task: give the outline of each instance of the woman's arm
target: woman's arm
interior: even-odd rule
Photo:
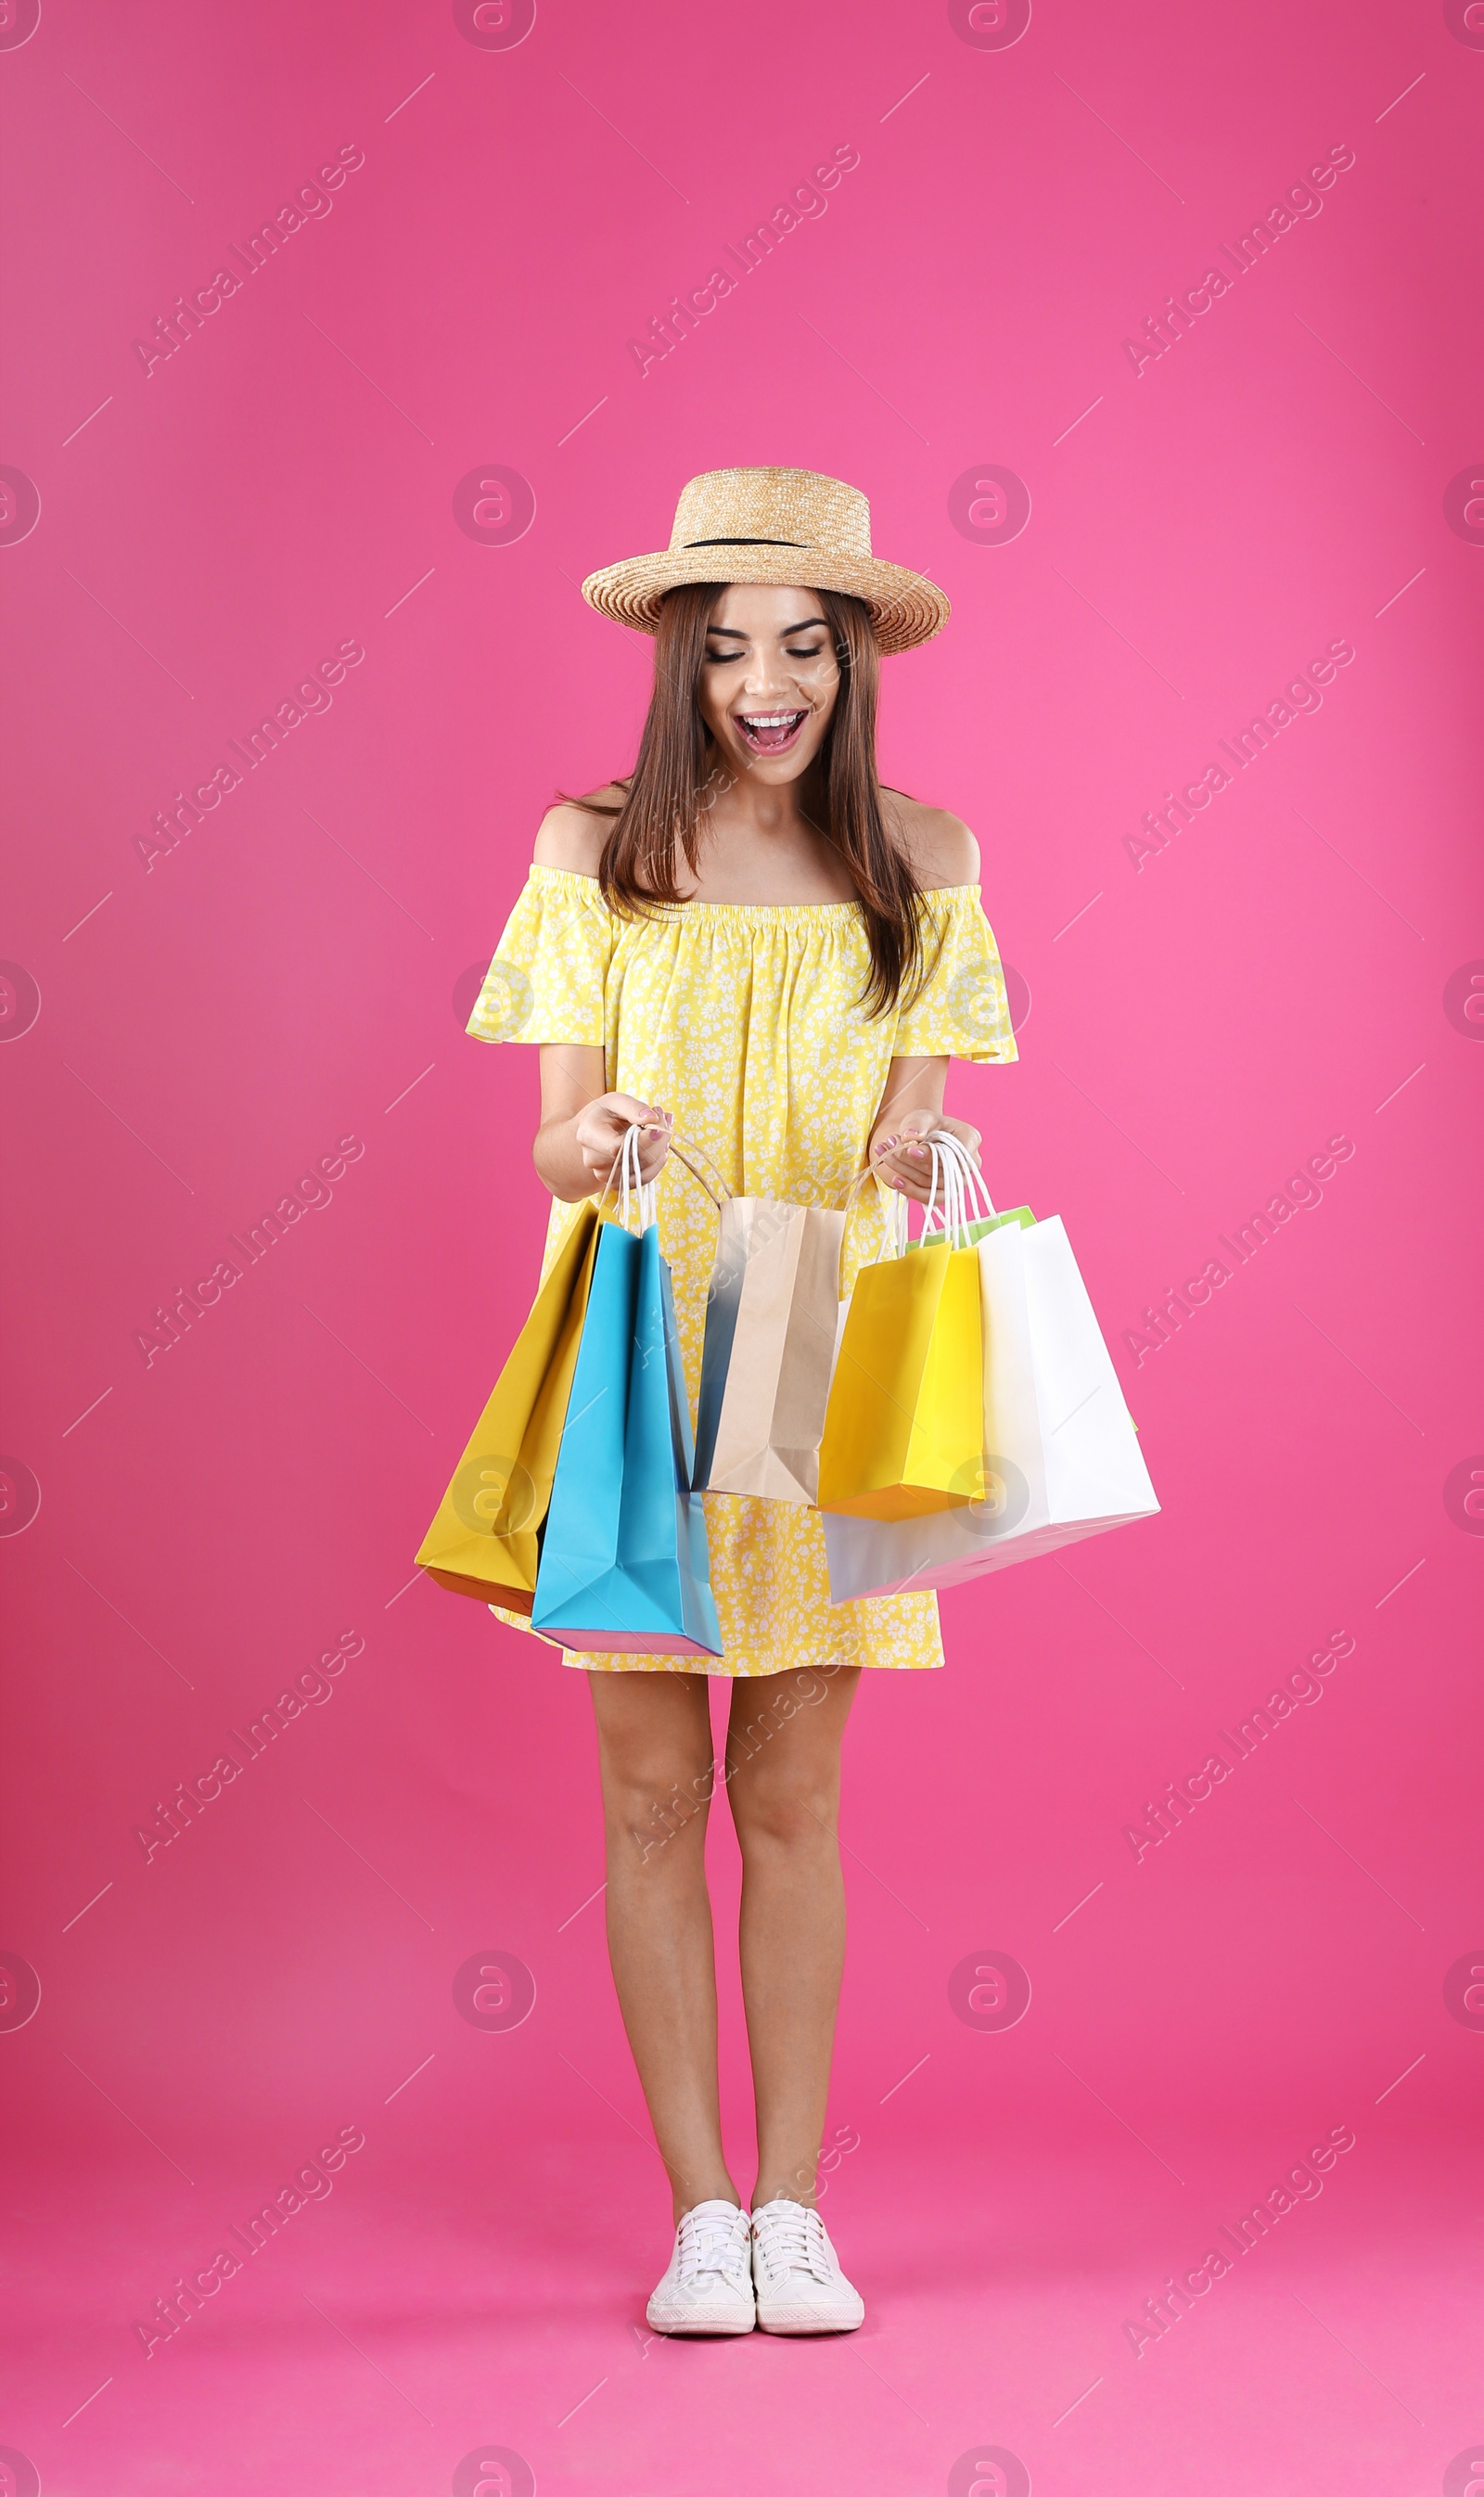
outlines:
[[[926,1139],[942,1131],[955,1136],[965,1148],[977,1167],[981,1133],[968,1123],[944,1115],[942,1105],[949,1060],[946,1057],[894,1058],[868,1149],[868,1162],[889,1185],[925,1204],[931,1192],[932,1165]]]
[[[952,1134],[963,1145],[977,1167],[981,1135],[972,1125],[946,1116],[942,1107],[949,1060],[946,1057],[915,1058],[894,1058],[868,1149],[868,1161],[889,1185],[920,1202],[928,1201],[931,1181],[931,1160],[925,1140],[935,1131]],[[890,827],[908,856],[920,889],[927,893],[978,883],[980,872],[979,847],[967,826],[950,812],[923,805],[898,792],[882,789],[882,797]]]
[[[537,1173],[555,1198],[570,1203],[599,1192],[607,1181],[627,1128],[641,1126],[640,1176],[645,1183],[656,1177],[669,1154],[671,1115],[633,1096],[605,1090],[606,1064],[604,1049],[597,1045],[544,1045],[540,1047],[541,1121],[532,1150]]]
[[[533,1146],[533,1160],[540,1179],[556,1198],[569,1204],[598,1192],[607,1182],[627,1127],[638,1124],[645,1131],[640,1144],[640,1176],[645,1183],[656,1177],[669,1153],[669,1114],[631,1095],[607,1091],[605,1051],[600,1045],[547,1044],[540,1047],[541,1121]],[[612,816],[567,802],[551,808],[538,831],[534,863],[595,878]],[[626,791],[622,783],[590,793],[592,801],[606,806],[621,801]]]

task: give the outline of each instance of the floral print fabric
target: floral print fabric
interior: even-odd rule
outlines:
[[[694,903],[655,916],[623,921],[608,911],[595,878],[535,865],[504,932],[467,1027],[485,1041],[603,1046],[609,1090],[627,1091],[673,1113],[677,1134],[705,1148],[734,1193],[839,1207],[861,1168],[893,1057],[949,1056],[1001,1063],[1017,1058],[1000,962],[974,885],[941,889],[925,896],[930,977],[906,1009],[869,1019],[860,1003],[869,973],[869,949],[859,906]],[[723,1657],[567,1655],[585,1670],[663,1670],[752,1677],[830,1663],[914,1670],[942,1663],[935,1595],[928,1592],[831,1605],[822,1524],[818,1511],[774,1501],[705,1494],[711,1580],[724,1641]],[[659,1182],[659,1240],[672,1271],[682,1359],[694,1416],[716,1217],[705,1193],[672,1156]],[[853,1200],[845,1231],[840,1290],[885,1247],[892,1203],[866,1189]],[[545,1273],[577,1208],[553,1202],[543,1268]]]

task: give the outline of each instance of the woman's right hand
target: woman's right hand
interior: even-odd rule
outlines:
[[[587,1104],[576,1118],[572,1133],[594,1194],[607,1185],[629,1127],[639,1127],[639,1175],[642,1185],[656,1179],[669,1154],[673,1123],[672,1114],[623,1092],[606,1092]]]

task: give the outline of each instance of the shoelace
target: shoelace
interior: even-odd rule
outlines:
[[[774,2278],[792,2269],[808,2271],[816,2281],[829,2284],[834,2278],[823,2225],[815,2209],[789,2203],[780,2210],[753,2220],[752,2232],[762,2251],[769,2274]]]
[[[737,2230],[735,2222],[724,2222],[718,2214],[686,2212],[679,2224],[678,2269],[679,2284],[693,2287],[706,2273],[718,2274],[735,2286],[744,2280],[746,2267],[746,2239]]]

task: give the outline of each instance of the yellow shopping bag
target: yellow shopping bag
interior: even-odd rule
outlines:
[[[820,1453],[818,1505],[822,1511],[897,1521],[957,1506],[983,1497],[984,1420],[980,1287],[976,1251],[938,1240],[860,1270],[852,1291],[831,1388]]]
[[[539,1531],[546,1517],[590,1285],[600,1225],[597,1206],[584,1202],[486,1406],[416,1559],[442,1587],[529,1616],[537,1571]]]

